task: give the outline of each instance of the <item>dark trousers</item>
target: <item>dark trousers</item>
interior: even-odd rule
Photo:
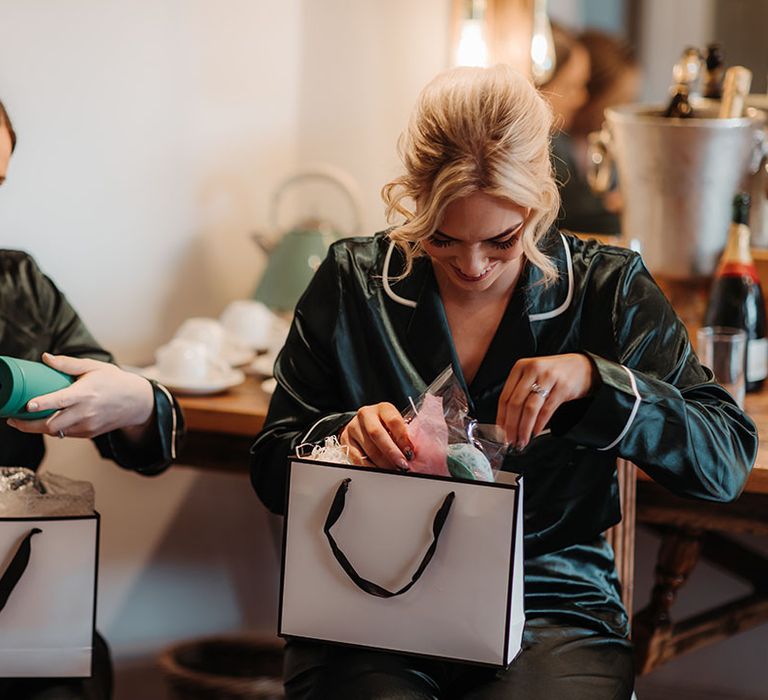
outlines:
[[[69,678],[0,679],[0,700],[110,700],[112,696],[113,674],[109,649],[104,639],[97,632],[94,636],[93,659],[93,677],[84,679]]]
[[[366,651],[290,639],[286,646],[284,675],[287,700],[620,700],[630,700],[633,691],[634,673],[631,645],[628,640],[610,636],[587,629],[559,624],[555,620],[538,618],[527,621],[523,643],[523,651],[505,672],[464,664],[434,661],[375,651]]]

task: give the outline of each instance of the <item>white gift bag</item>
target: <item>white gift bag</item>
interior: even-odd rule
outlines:
[[[492,483],[418,474],[401,473],[294,459],[289,464],[288,499],[284,529],[279,628],[281,635],[506,668],[520,650],[523,627],[522,481],[502,473],[509,481]]]
[[[91,675],[92,644],[95,624],[97,559],[99,530],[99,514],[94,512],[90,515],[38,517],[0,517],[0,677],[83,677]]]

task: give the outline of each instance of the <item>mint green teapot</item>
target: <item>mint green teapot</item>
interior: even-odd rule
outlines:
[[[291,312],[327,253],[328,247],[337,239],[358,234],[361,228],[362,210],[357,184],[349,175],[337,168],[327,165],[317,165],[302,170],[290,176],[279,185],[272,199],[270,215],[271,228],[275,231],[283,230],[279,220],[280,208],[287,191],[294,188],[295,205],[298,210],[309,208],[315,211],[302,217],[284,233],[273,240],[269,240],[262,234],[254,234],[253,238],[262,250],[269,255],[266,268],[253,295],[256,300],[279,312]],[[333,198],[331,194],[351,211],[351,223],[343,229],[332,221],[327,212],[323,215],[319,214],[320,202],[327,208]],[[322,202],[312,200],[308,186],[321,184],[325,193],[321,198]],[[300,196],[297,189],[300,185],[305,188],[304,197]],[[339,217],[338,212],[333,211],[330,216]]]

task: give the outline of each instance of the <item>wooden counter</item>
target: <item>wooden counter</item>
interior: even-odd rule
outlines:
[[[247,473],[249,466],[249,450],[255,436],[262,428],[268,407],[270,396],[261,389],[260,380],[249,376],[243,384],[219,395],[193,397],[184,395],[178,397],[185,416],[187,434],[176,461],[180,464],[206,469]]]
[[[249,376],[244,383],[222,394],[209,396],[178,396],[179,400],[185,415],[187,430],[191,432],[222,433],[241,436],[254,437],[262,428],[271,396],[263,391],[257,378]]]

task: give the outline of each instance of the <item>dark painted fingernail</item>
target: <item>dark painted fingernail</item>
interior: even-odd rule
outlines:
[[[397,464],[398,469],[405,472],[410,471],[410,470],[407,464],[404,460],[400,460]]]
[[[404,452],[406,459],[410,461],[414,459],[414,454],[412,449],[406,449]]]

